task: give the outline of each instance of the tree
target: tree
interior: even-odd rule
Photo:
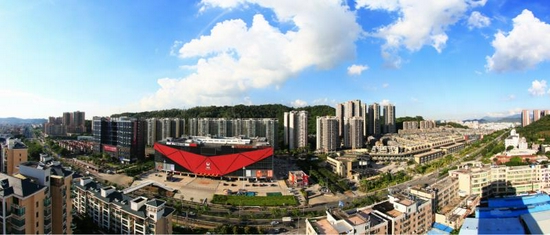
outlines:
[[[512,150],[513,148],[514,150],[514,146],[511,145],[507,147],[506,150],[508,152]]]

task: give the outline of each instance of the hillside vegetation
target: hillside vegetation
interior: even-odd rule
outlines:
[[[521,136],[526,138],[528,142],[550,144],[550,116],[545,116],[537,121],[532,123],[526,127],[522,127],[516,128],[517,131]]]

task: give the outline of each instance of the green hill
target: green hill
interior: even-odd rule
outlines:
[[[537,121],[532,123],[526,127],[522,127],[516,128],[517,131],[521,136],[526,138],[528,142],[534,142],[539,143],[550,144],[550,116],[545,116]]]

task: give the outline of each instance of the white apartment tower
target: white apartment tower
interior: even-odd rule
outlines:
[[[361,100],[353,100],[342,103],[336,105],[336,116],[338,117],[339,123],[339,135],[342,136],[344,135],[344,118],[359,117],[366,118],[366,105],[362,104]],[[366,129],[363,131],[366,132]]]
[[[349,118],[345,118],[344,121],[344,139],[343,143],[344,147],[354,149],[359,149],[363,147],[363,127],[364,121],[362,117],[353,117]]]
[[[396,127],[396,121],[395,110],[395,106],[391,104],[387,104],[386,106],[385,104],[383,109],[384,115],[384,120],[385,120],[384,124],[384,128],[383,133],[395,133],[397,132]]]
[[[291,111],[284,113],[284,144],[288,145],[289,149],[294,149],[307,146],[308,128],[308,111]]]
[[[530,120],[530,115],[529,110],[522,110],[521,115],[522,126],[524,127],[530,124],[531,118]]]
[[[380,125],[380,106],[378,103],[374,103],[371,105],[369,105],[368,116],[369,116],[368,121],[368,135],[379,135],[381,134]]]
[[[316,124],[316,128],[317,132],[316,141],[317,149],[324,152],[335,151],[338,147],[338,138],[339,118],[334,116],[324,116],[322,117],[317,117]]]

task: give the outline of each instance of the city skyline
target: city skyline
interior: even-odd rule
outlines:
[[[334,107],[339,103],[358,99],[367,104],[378,103],[382,106],[389,103],[398,107],[395,116],[423,116],[427,119],[461,119],[518,114],[524,109],[549,109],[550,91],[547,85],[550,55],[550,47],[546,42],[550,37],[550,9],[538,1],[490,1],[458,0],[442,2],[436,0],[408,2],[404,0],[386,1],[367,0],[347,1],[228,1],[205,0],[178,2],[162,1],[144,2],[116,1],[102,4],[92,1],[70,2],[66,1],[0,2],[0,26],[5,30],[0,39],[0,75],[3,79],[0,95],[3,105],[0,117],[45,118],[69,110],[85,110],[89,117],[118,113],[194,107],[198,106],[277,103],[294,107],[323,104]]]

